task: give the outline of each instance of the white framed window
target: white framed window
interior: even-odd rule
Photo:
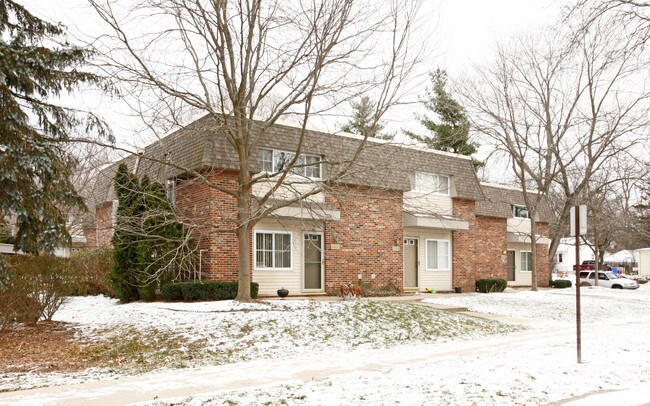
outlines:
[[[532,252],[528,251],[521,251],[520,254],[520,271],[523,272],[531,272],[532,270]]]
[[[516,218],[523,218],[527,219],[530,218],[529,215],[527,208],[524,206],[517,205],[513,205],[512,208],[513,216]]]
[[[422,172],[416,172],[412,177],[412,190],[422,192],[436,193],[438,194],[449,195],[450,185],[450,180],[448,176]]]
[[[450,241],[446,240],[438,240],[426,239],[426,270],[450,270]]]
[[[166,183],[166,196],[169,202],[173,204],[175,202],[176,194],[176,183],[174,179],[168,179]]]
[[[260,148],[259,153],[261,170],[265,172],[279,172],[285,169],[295,156],[296,153],[284,151]],[[322,160],[320,156],[307,154],[300,154],[293,167],[291,173],[317,179],[321,179],[322,175]]]
[[[254,240],[255,264],[255,269],[290,269],[292,260],[291,255],[291,234],[286,232],[262,231],[256,231]]]

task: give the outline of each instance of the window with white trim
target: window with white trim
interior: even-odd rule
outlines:
[[[531,272],[532,270],[532,252],[526,251],[521,251],[520,254],[520,262],[521,264],[520,271],[525,272]]]
[[[426,266],[427,270],[446,270],[450,269],[450,242],[447,240],[434,240],[426,239]]]
[[[277,232],[255,231],[255,269],[291,269],[291,234],[284,232]]]
[[[284,170],[293,159],[296,153],[284,151],[260,148],[259,153],[261,170],[265,172],[279,172]],[[321,179],[322,175],[322,167],[321,169],[322,160],[320,156],[307,154],[300,154],[291,170],[291,173],[317,179]]]
[[[422,192],[438,193],[439,194],[449,195],[450,185],[450,180],[448,176],[422,172],[416,172],[412,177],[412,190]]]
[[[530,218],[529,215],[527,208],[525,206],[513,205],[512,208],[513,216],[516,218],[523,218],[527,219]]]
[[[166,183],[166,196],[169,202],[173,204],[174,202],[175,204],[176,192],[176,183],[174,179],[168,179]]]

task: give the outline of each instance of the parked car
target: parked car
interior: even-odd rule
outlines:
[[[607,287],[615,289],[635,289],[639,288],[639,284],[634,280],[619,276],[610,271],[598,271],[598,286]],[[593,271],[580,271],[580,282],[581,286],[595,286],[595,272]]]
[[[595,269],[595,260],[583,260],[580,266],[580,270],[582,271],[587,270],[591,270]],[[576,268],[576,265],[573,265],[573,269],[575,272]]]

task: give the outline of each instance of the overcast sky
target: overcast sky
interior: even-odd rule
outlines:
[[[568,0],[470,0],[466,1],[446,0],[425,0],[424,13],[425,21],[435,27],[433,37],[428,39],[434,52],[429,70],[439,67],[447,68],[451,76],[489,58],[496,41],[510,36],[518,32],[527,31],[552,23]],[[17,0],[39,17],[64,23],[74,35],[92,36],[98,34],[99,20],[88,8],[84,0]],[[75,100],[80,101],[93,111],[105,117],[113,127],[118,139],[123,141],[138,142],[132,138],[133,128],[138,125],[132,120],[124,118],[125,111],[108,97],[95,94],[78,95]],[[387,118],[388,128],[394,131],[403,128],[418,129],[414,113],[415,109],[412,107],[391,112]],[[131,1],[125,0],[125,5]]]

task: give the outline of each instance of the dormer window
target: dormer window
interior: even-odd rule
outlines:
[[[448,176],[422,172],[416,172],[412,178],[412,190],[420,192],[437,193],[435,194],[449,195],[450,185],[450,180]]]
[[[529,215],[527,208],[524,206],[513,205],[512,208],[513,213],[513,217],[518,218],[522,218],[526,219],[530,218]]]
[[[261,148],[259,151],[261,171],[271,173],[280,172],[286,169],[288,165],[295,157],[295,153],[291,152]],[[316,179],[321,179],[322,175],[321,165],[322,161],[321,157],[317,155],[304,154],[300,154],[290,172],[294,174]]]

